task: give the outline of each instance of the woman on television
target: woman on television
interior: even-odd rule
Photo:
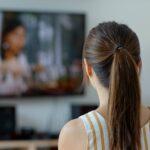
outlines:
[[[11,19],[5,23],[3,32],[2,37],[2,46],[1,55],[2,59],[0,63],[0,73],[1,77],[0,84],[0,95],[18,95],[24,92],[28,89],[27,80],[30,76],[30,71],[28,62],[26,57],[24,53],[23,55],[22,49],[24,48],[26,39],[26,32],[25,28],[19,19]]]
[[[140,81],[139,82],[142,61],[140,55],[140,46],[138,38],[135,32],[132,31],[128,26],[123,24],[119,24],[115,22],[105,22],[100,24],[92,29],[89,34],[85,41],[84,48],[83,56],[84,64],[85,69],[88,76],[99,97],[100,105],[97,109],[90,112],[82,116],[77,119],[71,121],[65,125],[60,134],[59,143],[59,150],[128,150],[150,150],[150,110],[146,107],[141,104],[141,100]]]

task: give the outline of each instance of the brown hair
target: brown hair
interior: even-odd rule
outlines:
[[[106,23],[101,23],[97,26],[91,30],[88,36],[85,41],[84,47],[83,56],[92,67],[98,77],[101,84],[109,90],[108,122],[108,124],[110,131],[110,150],[126,150],[128,149],[133,150],[140,149],[141,146],[140,141],[140,112],[141,96],[139,80],[139,74],[137,69],[141,61],[140,56],[140,48],[139,41],[137,36],[128,26],[123,24],[119,24],[115,22],[104,22]]]

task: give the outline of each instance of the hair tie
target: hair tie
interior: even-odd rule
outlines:
[[[115,49],[115,51],[121,50],[125,48],[120,44],[121,45],[117,45]]]

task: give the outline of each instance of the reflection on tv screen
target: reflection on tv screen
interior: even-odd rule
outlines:
[[[1,12],[0,15],[0,97],[32,96],[61,95],[76,95],[83,94],[84,90],[83,84],[82,61],[82,50],[85,32],[85,18],[84,14],[51,13],[9,12]]]

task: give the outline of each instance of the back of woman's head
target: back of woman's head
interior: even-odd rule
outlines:
[[[102,85],[109,90],[108,122],[108,126],[110,130],[110,135],[109,133],[110,141],[110,150],[124,150],[128,149],[133,150],[140,149],[140,110],[141,98],[139,80],[139,73],[141,60],[140,57],[140,47],[138,38],[136,34],[127,26],[123,24],[119,24],[115,22],[106,22],[100,24],[91,30],[85,42],[84,47],[83,57],[87,60],[88,64],[91,65],[99,80]]]

